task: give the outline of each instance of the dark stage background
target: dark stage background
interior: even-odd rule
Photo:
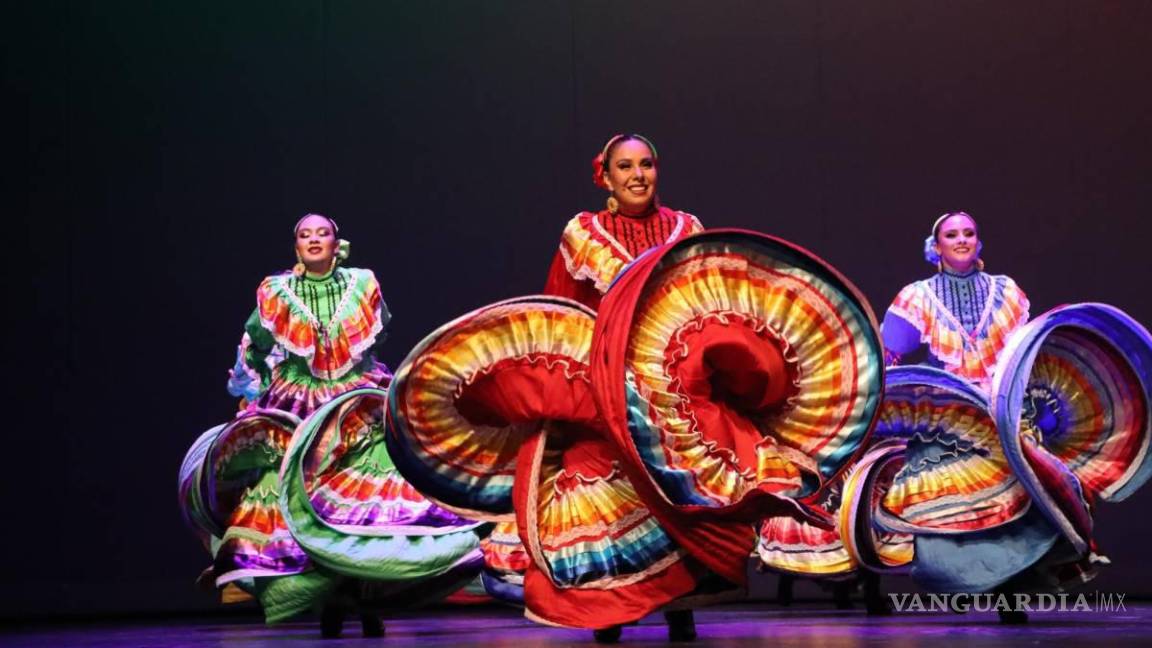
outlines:
[[[177,516],[174,479],[182,454],[198,434],[235,411],[223,385],[260,278],[293,263],[291,225],[308,210],[334,216],[353,243],[352,265],[374,268],[394,317],[384,359],[393,367],[426,332],[470,308],[540,289],[562,227],[572,213],[604,204],[590,180],[589,160],[608,136],[621,130],[647,133],[661,149],[661,198],[708,224],[762,230],[800,243],[825,257],[859,285],[880,313],[902,285],[929,273],[919,248],[935,215],[949,209],[968,209],[981,225],[989,271],[1013,275],[1032,297],[1034,315],[1062,302],[1104,300],[1152,323],[1148,216],[1152,203],[1152,4],[1134,1],[915,2],[737,1],[322,2],[24,2],[2,10],[5,123],[10,130],[4,214],[17,265],[6,268],[6,286],[15,292],[6,320],[5,526],[0,615],[174,611],[212,607],[191,583],[208,559]],[[1099,514],[1101,550],[1118,562],[1094,586],[1102,590],[1152,595],[1152,520],[1150,490]]]

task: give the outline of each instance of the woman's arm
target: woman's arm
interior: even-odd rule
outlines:
[[[900,364],[903,358],[922,347],[921,332],[915,326],[899,316],[890,311],[885,314],[881,327],[881,335],[885,351],[885,365],[890,366]]]
[[[231,395],[244,398],[250,402],[256,400],[270,382],[271,374],[268,358],[275,346],[275,339],[262,326],[258,310],[254,310],[245,325],[245,331],[238,349],[236,361],[229,373],[230,377],[227,386],[228,391]]]

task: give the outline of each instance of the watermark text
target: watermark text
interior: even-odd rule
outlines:
[[[1021,593],[936,594],[890,593],[889,597],[894,611],[899,612],[1073,612],[1126,612],[1124,593],[1097,592],[1087,593],[1041,593],[1037,594]]]

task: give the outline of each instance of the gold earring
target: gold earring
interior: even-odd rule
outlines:
[[[978,271],[983,272],[985,267],[984,261],[983,260],[978,258],[976,263]]]
[[[295,277],[302,277],[306,271],[306,267],[303,262],[298,252],[296,253],[297,263],[292,267],[292,272]]]
[[[613,214],[616,214],[619,208],[619,204],[617,200],[614,196],[609,196],[607,199],[606,204],[608,211]]]
[[[943,272],[943,268],[942,261],[937,260],[936,265],[938,272]]]

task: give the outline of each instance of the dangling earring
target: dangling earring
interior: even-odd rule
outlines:
[[[306,267],[303,262],[298,252],[296,253],[297,263],[292,267],[292,272],[295,277],[302,277],[306,271]]]
[[[983,272],[985,267],[984,261],[982,259],[978,258],[976,263],[978,271]]]
[[[606,204],[608,211],[613,214],[616,214],[619,208],[619,204],[616,198],[610,195],[607,199]]]
[[[942,261],[937,260],[936,265],[937,268],[939,273],[943,273],[943,268]]]

